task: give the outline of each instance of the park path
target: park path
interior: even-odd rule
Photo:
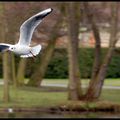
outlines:
[[[42,83],[41,86],[49,86],[53,87],[51,86],[55,87],[53,86],[58,87],[62,87],[67,88],[67,85],[65,84],[49,84],[51,83],[47,84],[49,83],[45,84],[47,83]],[[120,86],[103,86],[104,89],[120,89]],[[82,85],[83,88],[88,87],[86,85]]]

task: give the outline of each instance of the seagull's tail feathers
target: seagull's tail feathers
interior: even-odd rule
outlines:
[[[38,55],[41,50],[42,46],[41,48],[41,45],[37,45],[37,46],[32,47],[31,51],[32,52],[26,55],[22,55],[19,57],[25,58],[29,57],[33,57],[37,55]]]
[[[34,56],[38,55],[42,47],[40,46],[42,45],[39,45],[32,47],[31,53],[32,52]]]

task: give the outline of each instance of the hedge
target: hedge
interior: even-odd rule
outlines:
[[[67,78],[68,76],[68,57],[66,49],[55,49],[53,56],[48,66],[48,68],[46,72],[45,78]],[[79,66],[81,74],[81,77],[84,78],[90,78],[91,76],[92,69],[94,57],[94,48],[80,48],[79,51]],[[119,78],[120,76],[120,54],[115,54],[113,57],[108,69],[107,76],[107,78]],[[106,53],[107,49],[105,48],[103,48],[102,51],[102,56],[103,58]]]
[[[51,60],[48,66],[45,76],[45,78],[68,78],[68,57],[67,50],[65,49],[55,49]],[[83,78],[90,78],[91,76],[92,69],[94,57],[94,48],[80,48],[79,51],[79,66],[82,79]],[[112,60],[109,66],[107,74],[107,78],[120,78],[120,54],[114,54],[114,57],[113,55]],[[34,64],[32,59],[28,59],[27,64],[26,72],[25,75],[26,77],[30,77],[35,69],[39,64],[40,62],[39,57],[36,57],[39,59],[35,60],[38,62],[34,62]],[[2,60],[0,56],[0,77],[2,77]],[[105,48],[103,48],[102,51],[102,56],[103,58],[106,53],[107,49]],[[18,62],[20,58],[16,56],[16,69],[17,71],[18,63]]]

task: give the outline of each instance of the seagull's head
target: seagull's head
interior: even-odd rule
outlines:
[[[14,51],[16,50],[16,46],[11,46],[9,47],[9,51],[15,52]]]

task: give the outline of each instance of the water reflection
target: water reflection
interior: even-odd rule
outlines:
[[[3,118],[120,118],[120,113],[105,113],[101,112],[103,113],[98,112],[100,113],[96,112],[98,113],[94,112],[89,112],[73,113],[61,113],[55,114],[57,113],[53,114],[40,112],[15,112],[11,113],[5,112],[7,113],[0,113],[0,117]]]

